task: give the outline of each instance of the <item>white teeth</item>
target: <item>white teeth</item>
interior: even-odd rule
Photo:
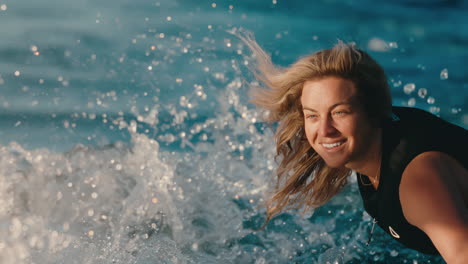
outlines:
[[[335,142],[337,143],[328,144],[322,143],[322,147],[323,146],[326,148],[332,148],[340,145],[344,142]]]

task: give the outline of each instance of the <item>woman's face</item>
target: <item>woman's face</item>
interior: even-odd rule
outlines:
[[[372,127],[371,123],[358,100],[356,87],[352,81],[337,77],[326,77],[321,79],[306,81],[304,84],[301,99],[303,108],[305,132],[309,143],[314,150],[319,154],[329,167],[335,168],[346,167],[352,169],[365,160],[367,151],[375,133],[376,129]]]

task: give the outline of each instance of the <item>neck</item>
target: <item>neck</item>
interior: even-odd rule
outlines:
[[[378,173],[380,169],[381,161],[381,151],[382,145],[381,136],[382,138],[381,128],[378,128],[375,135],[373,136],[368,149],[361,158],[346,165],[346,167],[355,171],[358,173],[368,176],[371,181],[372,181],[378,177]]]

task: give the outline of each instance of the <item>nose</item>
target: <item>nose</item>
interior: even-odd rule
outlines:
[[[318,132],[321,137],[326,137],[334,135],[337,131],[333,120],[330,115],[327,115],[319,121],[319,127]]]

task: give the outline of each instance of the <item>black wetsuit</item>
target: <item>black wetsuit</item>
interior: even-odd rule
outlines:
[[[437,151],[445,153],[456,159],[461,164],[468,170],[468,130],[449,123],[425,111],[413,108],[399,107],[392,107],[393,115],[392,120],[387,120],[383,123],[382,136],[383,149],[380,182],[376,191],[367,178],[358,176],[359,187],[366,211],[373,217],[381,228],[407,247],[429,254],[439,254],[428,236],[420,229],[408,223],[403,214],[399,197],[399,189],[402,173],[411,160],[421,153],[429,151]],[[360,178],[365,181],[366,185],[362,185]]]

